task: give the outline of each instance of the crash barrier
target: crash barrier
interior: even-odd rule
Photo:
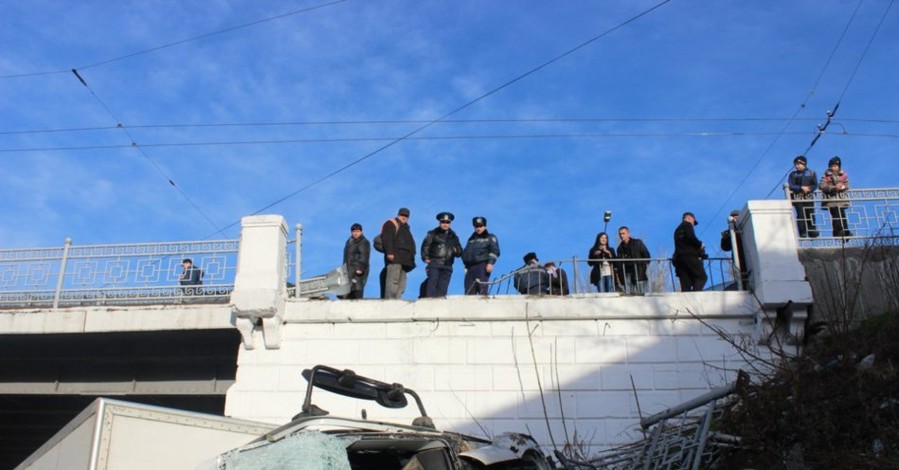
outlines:
[[[139,305],[201,301],[206,302],[226,302],[234,286],[239,240],[183,241],[179,242],[76,246],[68,237],[62,247],[0,250],[0,308],[51,308],[90,305]],[[182,260],[189,258],[202,272],[201,285],[181,286]]]
[[[593,260],[586,260],[573,257],[572,259],[552,260],[557,269],[564,270],[567,278],[569,294],[587,294],[600,292],[596,285],[590,283],[590,273],[593,268],[589,263],[607,261],[613,273],[611,293],[638,295],[651,293],[680,292],[680,284],[671,258],[664,258]],[[703,290],[738,290],[738,284],[735,280],[733,259],[729,258],[709,258],[702,261],[708,279]],[[527,267],[522,267],[502,275],[486,283],[489,287],[488,295],[501,295],[518,294],[519,290],[516,285],[516,277],[522,279],[521,283],[526,284]],[[646,272],[646,282],[633,282],[639,280],[638,272]],[[542,281],[538,280],[537,290],[543,290]],[[553,285],[545,285],[548,295]]]
[[[798,238],[800,247],[866,246],[871,244],[890,245],[899,245],[899,188],[867,188],[847,190],[839,199],[828,198],[820,191],[810,192],[810,199],[794,200],[792,204],[810,204],[810,210],[803,213],[807,216],[807,222],[812,222],[816,230],[812,232],[810,223],[808,236]],[[834,233],[833,215],[825,204],[834,201],[845,203],[845,227],[849,233]],[[784,184],[785,197],[791,200],[788,185]],[[794,216],[798,218],[802,216],[794,212]]]

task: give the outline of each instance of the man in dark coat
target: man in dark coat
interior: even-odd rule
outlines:
[[[546,295],[549,291],[549,286],[550,278],[544,267],[540,264],[535,252],[529,252],[523,257],[525,265],[518,269],[514,277],[514,283],[517,290],[524,295]]]
[[[807,237],[814,238],[819,236],[814,217],[814,192],[817,188],[818,182],[815,171],[807,168],[807,160],[805,156],[799,155],[793,161],[795,169],[788,175],[788,186],[796,214],[799,237],[803,238]]]
[[[676,274],[679,279],[682,292],[695,291],[701,291],[708,279],[703,266],[703,259],[705,255],[704,245],[695,235],[694,226],[698,224],[692,212],[685,212],[682,217],[682,221],[674,232],[674,242],[675,248],[673,259]]]
[[[465,295],[487,295],[489,291],[488,279],[500,254],[500,250],[497,237],[487,230],[487,218],[480,216],[472,218],[474,231],[468,240],[462,255],[462,260],[466,268],[466,273],[464,281]]]
[[[400,208],[396,218],[387,220],[382,227],[381,234],[384,251],[384,258],[386,267],[384,281],[384,299],[400,299],[406,288],[406,273],[415,268],[416,245],[408,223],[410,212],[408,208]]]
[[[450,227],[455,215],[448,212],[441,212],[436,217],[439,223],[438,227],[428,232],[421,246],[421,254],[422,260],[426,265],[427,278],[426,297],[442,297],[446,296],[453,269],[454,259],[462,254],[461,242],[455,232]]]
[[[355,222],[351,227],[351,236],[346,242],[343,255],[343,262],[347,269],[351,285],[351,289],[348,295],[341,297],[347,299],[361,299],[364,295],[364,289],[369,272],[370,251],[371,247],[370,243],[363,234],[361,224]]]
[[[648,281],[647,270],[651,256],[649,251],[641,240],[630,236],[630,229],[626,226],[621,226],[618,231],[620,241],[617,251],[617,256],[621,259],[619,265],[625,293],[632,294],[645,294],[648,290]]]
[[[202,279],[203,273],[201,269],[194,266],[192,259],[187,258],[182,261],[182,273],[180,274],[179,281],[182,286],[192,286],[180,288],[182,295],[196,295],[202,293],[202,289],[194,286],[202,285]]]

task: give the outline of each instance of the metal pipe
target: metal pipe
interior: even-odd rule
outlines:
[[[65,240],[63,253],[60,265],[54,299],[52,307],[55,311],[58,307],[61,295],[61,291],[63,287],[64,279],[68,257],[69,250],[72,243],[71,237],[67,237]]]
[[[295,293],[295,297],[299,297],[299,287],[301,276],[301,260],[302,228],[302,224],[298,223],[296,224],[295,261],[295,280],[294,285]]]

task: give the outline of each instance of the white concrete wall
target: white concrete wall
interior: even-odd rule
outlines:
[[[707,292],[623,297],[608,293],[566,298],[534,298],[515,296],[499,298],[455,297],[414,301],[291,301],[287,305],[280,349],[241,349],[236,384],[227,392],[226,413],[230,417],[282,424],[300,411],[307,385],[300,372],[317,364],[353,369],[356,373],[390,383],[399,382],[419,393],[438,428],[489,436],[506,431],[529,432],[549,447],[549,429],[558,445],[566,441],[562,417],[571,440],[574,431],[596,449],[637,439],[639,417],[650,415],[734,380],[737,369],[746,367],[743,356],[702,321],[720,328],[753,351],[766,356],[767,348],[757,351],[756,320],[762,313],[756,300],[747,292]],[[383,409],[373,402],[360,404],[319,391],[313,393],[313,402],[336,415],[358,417],[364,407],[370,419],[397,420],[408,423],[418,414],[413,405],[404,410]],[[543,401],[549,418],[549,428],[544,417]]]
[[[545,446],[572,440],[576,430],[580,442],[597,449],[638,439],[638,421],[643,416],[671,407],[734,380],[737,369],[751,368],[735,343],[762,357],[769,355],[768,344],[779,347],[801,334],[804,308],[813,299],[796,251],[793,214],[788,201],[751,201],[743,210],[739,221],[755,293],[735,292],[670,293],[641,296],[594,294],[562,298],[510,296],[425,299],[414,302],[395,300],[316,301],[287,299],[284,278],[286,224],[281,216],[252,216],[243,219],[238,274],[229,308],[210,307],[160,308],[97,308],[0,314],[0,331],[25,333],[135,330],[191,327],[205,328],[234,324],[243,336],[236,381],[227,393],[226,414],[232,417],[281,424],[300,411],[306,386],[300,372],[317,364],[354,369],[357,373],[387,382],[399,382],[419,392],[438,427],[487,436],[506,431],[530,432]],[[370,419],[411,421],[417,414],[413,406],[404,410],[386,410],[371,402],[367,406],[318,392],[312,401],[336,415],[359,416],[364,406]],[[777,315],[774,310],[791,300],[794,306]],[[715,331],[726,331],[728,342]]]

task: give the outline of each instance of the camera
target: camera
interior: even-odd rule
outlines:
[[[612,211],[608,211],[608,210],[604,212],[604,214],[603,219],[605,223],[608,223],[611,219],[612,215]]]

